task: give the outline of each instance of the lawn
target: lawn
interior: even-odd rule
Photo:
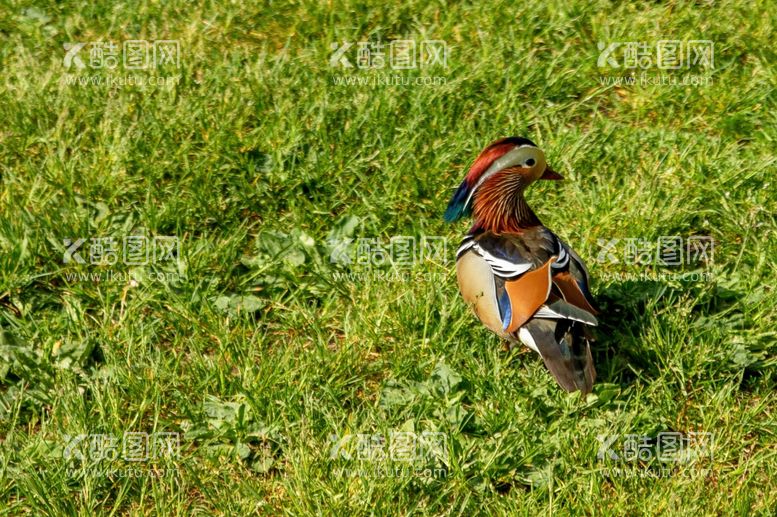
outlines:
[[[777,296],[777,158],[777,55],[774,49],[775,1],[668,2],[394,2],[37,2],[0,0],[0,515],[773,515],[777,506]],[[470,222],[444,223],[447,202],[482,147],[509,134],[535,141],[566,180],[532,185],[527,199],[544,223],[572,246],[589,266],[593,294],[601,309],[593,352],[598,375],[592,395],[568,394],[559,388],[534,351],[509,350],[469,312],[456,286],[455,251]]]

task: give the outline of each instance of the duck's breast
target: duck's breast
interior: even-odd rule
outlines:
[[[491,268],[481,256],[472,251],[467,251],[457,259],[457,277],[459,288],[463,298],[472,308],[479,320],[488,328],[500,336],[505,336],[497,302],[495,282]]]

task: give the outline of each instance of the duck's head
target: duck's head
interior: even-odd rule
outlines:
[[[500,197],[508,199],[511,194],[520,194],[529,185],[538,179],[559,180],[564,178],[547,165],[544,153],[531,140],[521,137],[507,137],[491,143],[478,155],[465,178],[448,204],[444,217],[447,222],[453,222],[471,213],[473,205],[482,197],[481,203],[488,202]]]

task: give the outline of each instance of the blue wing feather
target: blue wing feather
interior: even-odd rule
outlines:
[[[503,323],[503,330],[506,330],[508,328],[512,318],[511,307],[509,296],[506,290],[503,290],[501,294],[498,298],[498,305],[500,313],[501,318]]]
[[[451,199],[444,214],[444,220],[449,223],[455,222],[461,218],[470,214],[470,207],[465,204],[469,195],[470,190],[466,181],[463,181]]]

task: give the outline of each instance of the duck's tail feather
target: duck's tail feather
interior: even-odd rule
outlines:
[[[535,318],[526,323],[525,328],[529,334],[535,348],[543,359],[546,366],[561,387],[570,392],[581,390],[584,394],[590,393],[596,376],[589,341],[584,330],[584,325],[580,322],[561,319],[557,320]]]

